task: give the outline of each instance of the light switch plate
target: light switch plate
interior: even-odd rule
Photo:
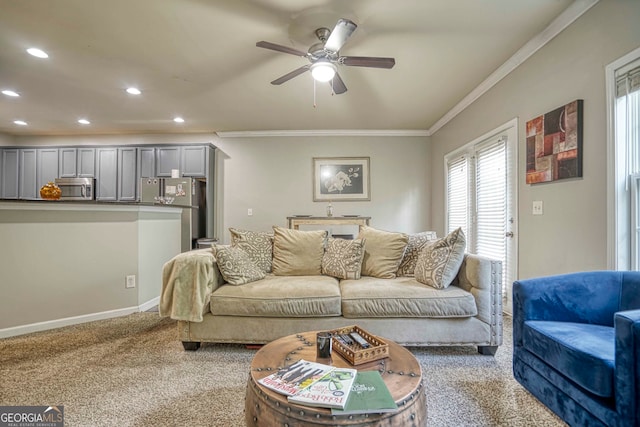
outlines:
[[[532,208],[532,214],[535,215],[543,215],[543,201],[533,201]]]

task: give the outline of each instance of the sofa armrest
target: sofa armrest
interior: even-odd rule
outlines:
[[[640,358],[640,309],[619,312],[615,314],[615,379],[616,410],[625,420],[635,420],[637,426],[639,424],[640,414],[636,408],[640,408],[640,364],[638,358]]]
[[[502,265],[501,261],[495,260],[482,256],[466,253],[464,259],[457,276],[453,284],[468,291],[474,296],[478,312],[477,318],[490,325],[493,330],[492,339],[496,339],[496,343],[491,345],[500,345],[502,342]]]
[[[159,311],[161,317],[170,317],[175,320],[199,322],[203,321],[203,314],[209,311],[209,299],[212,292],[224,283],[223,279],[215,263],[215,259],[211,250],[209,248],[180,253],[163,265],[162,290],[160,298]]]

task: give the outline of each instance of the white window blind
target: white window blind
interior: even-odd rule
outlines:
[[[638,197],[638,182],[640,171],[640,61],[637,61],[615,72],[616,103],[615,108],[615,126],[616,144],[623,148],[625,165],[617,165],[624,168],[626,179],[625,196],[630,207],[629,224],[625,226],[629,232],[630,239],[629,258],[630,263],[629,268],[635,270],[640,270],[640,240],[638,232],[640,228],[640,197]]]
[[[502,137],[500,139],[477,147],[475,156],[476,160],[476,224],[475,249],[477,254],[495,259],[503,259],[506,252],[506,241],[505,237],[507,218],[507,191],[506,160],[506,141]]]
[[[469,204],[469,193],[468,160],[466,156],[460,156],[448,162],[447,167],[447,234],[460,226],[467,237],[469,235],[469,226],[468,222]]]

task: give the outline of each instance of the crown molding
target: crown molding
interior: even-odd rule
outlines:
[[[541,32],[529,41],[479,85],[450,110],[431,127],[428,131],[431,136],[493,87],[500,81],[509,74],[550,41],[596,4],[600,0],[576,0],[569,6]]]
[[[382,136],[405,137],[425,137],[431,135],[428,130],[342,130],[338,129],[336,130],[276,130],[254,131],[238,131],[216,132],[216,135],[221,138],[247,138],[270,137],[316,137],[339,136],[366,136],[373,137]]]

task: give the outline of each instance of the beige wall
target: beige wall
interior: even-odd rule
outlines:
[[[519,277],[522,278],[581,270],[602,269],[607,268],[606,227],[607,133],[604,66],[640,46],[640,0],[602,0],[584,15],[472,105],[432,136],[431,181],[433,185],[432,210],[433,225],[440,234],[444,228],[444,175],[443,158],[445,154],[517,116],[519,120],[518,138],[519,256]],[[524,128],[526,121],[576,99],[584,99],[584,151],[583,178],[528,186],[525,182],[525,159]],[[542,200],[544,204],[544,216],[535,216],[531,214],[533,200]]]
[[[0,337],[39,330],[132,312],[160,295],[162,265],[180,251],[180,209],[169,208],[84,204],[45,204],[48,202],[0,202],[0,294]],[[136,275],[136,288],[130,289],[125,288],[126,275]]]
[[[411,232],[429,230],[431,226],[430,209],[431,186],[429,180],[430,148],[428,137],[368,136],[288,137],[220,138],[213,143],[219,148],[217,163],[219,180],[217,188],[222,202],[219,208],[218,237],[221,241],[228,242],[229,236],[228,227],[268,231],[273,225],[286,226],[286,217],[298,214],[325,216],[327,203],[312,201],[312,157],[370,157],[371,185],[371,201],[343,202],[334,202],[334,215],[355,214],[372,217],[371,225],[381,229]],[[246,215],[249,208],[253,209],[253,216]]]
[[[110,145],[136,145],[159,144],[210,144],[213,140],[213,134],[141,134],[139,135],[112,135],[60,136],[15,136],[9,145],[26,146],[57,146]],[[0,133],[0,143],[3,141]]]
[[[5,146],[10,146],[14,144],[14,137],[10,135],[2,133],[0,133],[0,147]]]

